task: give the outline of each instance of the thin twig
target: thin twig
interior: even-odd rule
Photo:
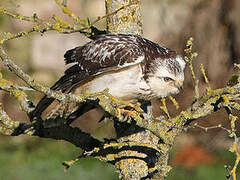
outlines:
[[[231,152],[235,153],[236,156],[235,163],[232,169],[231,174],[233,178],[233,180],[237,180],[237,176],[236,174],[237,168],[239,164],[240,160],[240,152],[239,154],[238,149],[237,147],[239,142],[238,138],[236,134],[236,128],[235,123],[238,118],[238,117],[231,114],[229,114],[229,118],[231,125],[231,133],[228,134],[230,135],[228,136],[233,137],[234,141],[230,149]]]
[[[24,15],[11,12],[3,8],[0,8],[0,14],[4,14],[12,18],[17,19],[21,21],[23,20],[24,21],[32,22],[36,23],[40,23],[44,22],[42,20],[38,18],[36,14],[33,14],[33,16],[24,16]]]
[[[211,89],[211,88],[208,78],[206,74],[205,68],[203,64],[201,64],[200,67],[202,74],[204,78],[205,82],[207,85],[207,91],[210,91]]]
[[[199,80],[197,78],[194,70],[193,61],[197,56],[198,54],[196,52],[192,52],[193,44],[193,40],[195,40],[191,37],[187,42],[186,49],[184,50],[186,54],[185,59],[189,66],[192,76],[194,83],[195,99],[199,99],[200,96],[199,91]]]
[[[22,90],[23,88],[18,86],[12,82],[8,81],[4,79],[0,78],[0,90],[3,90],[9,93],[15,97],[19,102],[22,110],[28,114],[34,109],[33,104],[27,97],[27,96],[23,90]],[[31,88],[27,88],[28,90]]]
[[[88,19],[82,19],[80,18],[76,15],[66,6],[64,6],[66,5],[62,3],[58,0],[55,0],[55,1],[61,8],[63,12],[64,13],[68,15],[70,17],[76,22],[81,25],[86,26],[84,27],[89,27],[88,23]]]
[[[215,126],[210,126],[206,127],[202,126],[197,123],[194,124],[190,126],[187,127],[190,128],[198,128],[204,130],[206,132],[210,131],[208,130],[217,129],[221,129],[227,132],[228,133],[232,132],[228,129],[224,127],[220,124]]]
[[[9,11],[3,8],[0,8],[0,14],[4,14],[12,18],[31,22],[36,23],[38,25],[34,25],[31,29],[20,32],[16,34],[13,34],[9,32],[5,33],[2,33],[3,38],[0,39],[0,44],[2,44],[7,41],[13,39],[15,39],[21,37],[26,36],[34,32],[38,32],[43,33],[45,32],[54,30],[60,33],[67,34],[78,32],[82,33],[87,36],[92,36],[91,27],[99,21],[107,17],[111,16],[124,9],[130,6],[136,4],[134,3],[130,3],[126,5],[121,7],[115,11],[109,14],[99,17],[91,23],[88,18],[84,19],[82,19],[78,17],[66,6],[66,2],[60,3],[60,1],[59,0],[55,0],[58,5],[62,8],[63,12],[72,18],[78,24],[72,24],[64,20],[57,16],[53,16],[55,23],[48,21],[50,22],[45,22],[39,18],[38,17],[36,13],[32,16],[25,16],[21,14],[17,14]]]

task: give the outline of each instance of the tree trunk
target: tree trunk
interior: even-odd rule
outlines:
[[[129,6],[125,8],[112,16],[107,16],[107,30],[112,33],[136,34],[141,35],[143,34],[142,25],[142,13],[139,0],[105,0],[106,10],[106,14],[110,14],[120,8],[124,6]],[[168,165],[168,153],[163,153],[154,155],[157,157],[148,157],[153,159],[157,159],[158,162],[155,163],[154,167],[149,167],[145,161],[139,159],[146,155],[136,151],[122,151],[122,156],[131,156],[136,158],[123,159],[115,163],[115,167],[120,170],[119,177],[126,180],[135,179],[143,179],[152,178],[154,173],[157,179],[164,179],[164,177],[170,169]],[[124,137],[118,138],[118,142],[130,142],[128,141],[144,144],[142,143],[153,145],[159,147],[159,152],[166,152],[166,148],[169,149],[169,146],[162,146],[158,144],[159,138],[147,130],[142,130],[142,131],[126,136],[123,133],[118,136],[124,136]],[[132,126],[136,125],[123,124],[125,123],[119,125],[120,130],[118,129],[116,130],[118,135],[120,131],[122,132],[126,132],[137,130]],[[117,126],[116,123],[120,123],[115,121],[115,127]],[[129,4],[135,4],[130,6]]]

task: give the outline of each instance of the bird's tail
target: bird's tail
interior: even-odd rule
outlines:
[[[70,71],[70,70],[72,67],[65,71],[65,75],[63,76],[50,88],[51,90],[60,91],[64,93],[65,92],[74,86],[80,83],[86,78],[86,74],[82,71]],[[49,98],[45,95],[39,102],[34,110],[30,113],[29,118],[30,116],[30,120],[33,120],[34,117],[40,117],[44,110],[46,110],[49,105],[54,101],[54,98]]]

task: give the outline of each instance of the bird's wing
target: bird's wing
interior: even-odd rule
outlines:
[[[140,43],[139,43],[142,38],[140,36],[119,34],[116,35],[112,34],[102,35],[97,36],[96,40],[88,43],[83,46],[77,47],[66,52],[64,56],[66,64],[73,63],[77,63],[79,67],[83,70],[88,72],[92,75],[97,74],[111,70],[115,70],[134,65],[141,63],[144,59],[145,55]]]
[[[70,88],[98,74],[106,72],[113,70],[116,70],[141,63],[144,59],[145,55],[143,51],[138,42],[141,37],[132,35],[99,35],[96,40],[88,43],[83,46],[77,47],[66,52],[64,56],[66,64],[75,63],[71,67],[66,70],[64,74],[51,88],[53,90],[60,90],[64,92]],[[40,117],[42,113],[54,100],[53,98],[49,98],[46,96],[44,96],[37,105],[33,112],[30,115],[31,120],[35,117]]]
[[[65,74],[49,89],[54,90],[64,92],[66,91],[74,85],[74,84],[82,82],[82,81],[88,77],[87,73],[83,71],[77,71],[79,68],[76,64],[65,71]],[[54,98],[49,98],[45,95],[38,103],[34,110],[29,114],[29,116],[31,120],[35,117],[40,117],[42,113],[54,100]]]

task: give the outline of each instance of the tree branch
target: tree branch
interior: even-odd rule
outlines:
[[[24,91],[25,90],[29,90],[29,88],[24,87],[20,87],[15,84],[14,83],[1,78],[0,76],[0,90],[3,90],[9,93],[15,97],[20,102],[20,106],[22,110],[28,114],[34,109],[33,103],[32,102],[28,100],[27,96]],[[0,75],[1,77],[1,73]]]
[[[18,121],[13,121],[2,108],[1,103],[0,104],[0,130],[1,134],[13,136],[18,136],[22,134],[26,134],[32,136],[36,136],[44,138],[49,138],[59,140],[64,140],[73,144],[78,147],[79,147],[84,150],[89,151],[93,150],[94,148],[102,146],[102,142],[94,138],[89,134],[82,131],[80,129],[71,127],[63,123],[62,119],[60,117],[56,119],[53,120],[43,121],[40,119],[32,124],[22,123]]]

